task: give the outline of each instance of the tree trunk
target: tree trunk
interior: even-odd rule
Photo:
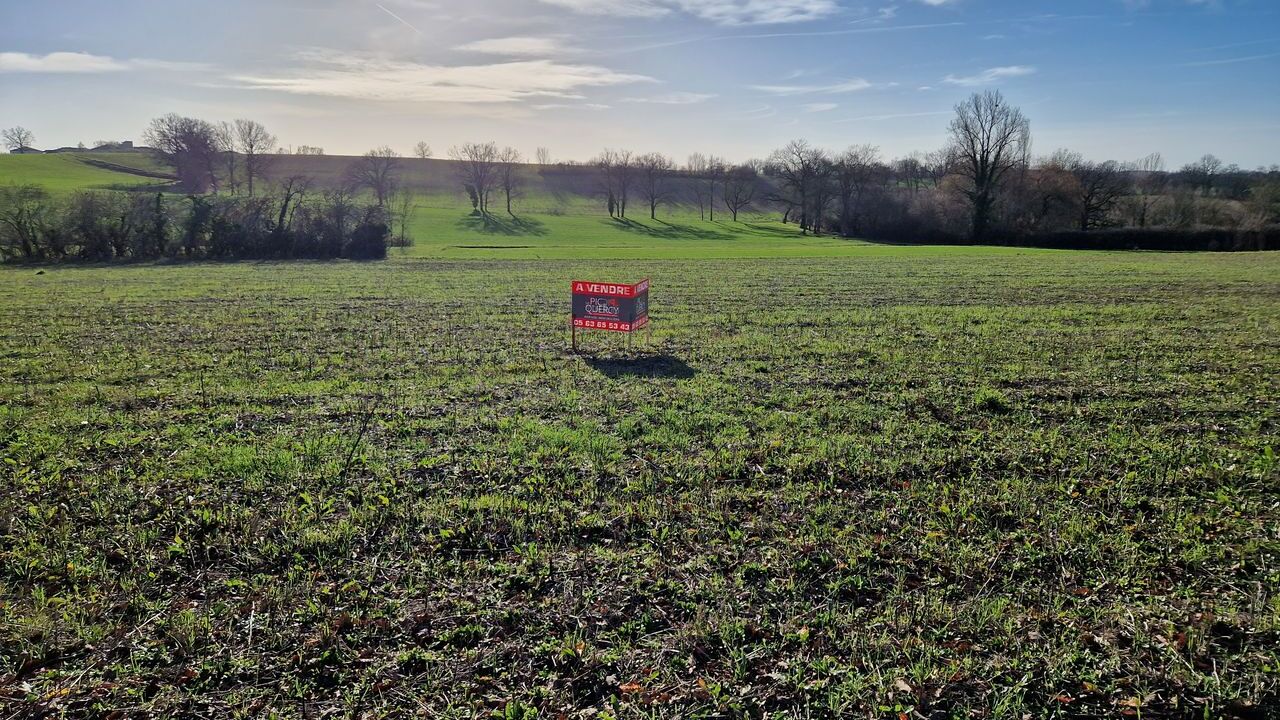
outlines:
[[[986,235],[989,223],[989,217],[993,203],[991,198],[984,194],[975,197],[974,202],[973,228],[972,239],[975,241],[981,241]]]

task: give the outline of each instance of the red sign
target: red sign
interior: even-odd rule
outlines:
[[[571,282],[572,302],[572,321],[574,329],[590,329],[629,333],[645,327],[648,323],[648,299],[649,279],[633,285],[582,281]]]

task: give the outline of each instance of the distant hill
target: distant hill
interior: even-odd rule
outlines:
[[[175,190],[173,170],[153,153],[136,149],[129,151],[94,152],[86,151],[0,156],[0,184],[38,184],[54,192],[70,192],[81,189],[146,189]],[[524,211],[543,213],[605,211],[602,170],[592,165],[525,165],[520,166],[517,205]],[[469,203],[455,160],[400,158],[400,185],[413,191],[419,204],[441,207],[467,207]],[[361,160],[355,156],[272,155],[267,178],[271,183],[295,176],[307,177],[317,189],[336,188],[346,183],[350,168]],[[666,206],[681,206],[697,215],[699,187],[705,196],[705,186],[687,176],[679,174],[665,180]],[[638,173],[629,198],[627,217],[646,218],[649,213]],[[762,178],[756,194],[761,204],[772,188],[769,180]],[[501,207],[504,201],[499,191],[493,198],[494,207]],[[722,204],[716,205],[716,216],[726,212]]]
[[[75,154],[59,153],[50,154],[0,155],[0,185],[29,184],[41,186],[54,193],[66,193],[88,189],[118,189],[133,190],[158,187],[162,189],[172,183],[172,177],[164,166],[158,163],[149,154],[89,153]]]
[[[560,206],[581,204],[585,202],[604,204],[602,171],[594,165],[578,165],[558,164],[546,165],[524,164],[519,169],[521,204],[528,209],[551,211]],[[465,203],[466,197],[457,162],[445,159],[399,158],[401,186],[410,188],[417,194],[457,203]],[[318,187],[336,187],[344,182],[349,168],[361,159],[354,156],[273,155],[270,174],[276,180],[292,176],[309,176]],[[682,174],[677,174],[665,181],[670,203],[697,208],[697,197],[694,180]],[[629,199],[628,216],[649,216],[638,172]],[[768,178],[760,178],[757,196],[761,203],[773,187]],[[724,212],[723,206],[717,205],[716,214]],[[501,200],[496,194],[493,201],[497,203]]]

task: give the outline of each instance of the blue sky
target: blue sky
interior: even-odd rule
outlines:
[[[586,159],[605,147],[664,152],[682,161],[691,152],[713,153],[737,160],[761,156],[799,136],[831,149],[871,142],[891,156],[939,148],[954,104],[973,91],[997,87],[1030,116],[1038,155],[1066,146],[1098,159],[1133,159],[1158,150],[1175,166],[1210,152],[1246,167],[1280,163],[1280,4],[1272,0],[903,0],[870,3],[851,0],[230,0],[211,4],[173,0],[0,0],[0,126],[26,125],[44,148],[103,139],[137,139],[151,117],[171,111],[215,120],[249,117],[263,121],[286,145],[317,145],[336,155],[387,143],[405,153],[424,139],[441,155],[453,144],[481,139],[512,145],[530,155],[544,145],[558,158]]]

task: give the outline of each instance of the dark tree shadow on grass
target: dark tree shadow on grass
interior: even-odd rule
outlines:
[[[735,241],[750,238],[761,239],[792,240],[799,236],[799,232],[792,226],[765,224],[757,222],[724,220],[693,222],[689,224],[673,224],[660,219],[636,221],[629,218],[614,218],[611,223],[618,229],[657,238],[673,240]]]
[[[791,240],[802,235],[795,225],[767,224],[769,225],[752,222],[742,222],[743,226],[748,229],[754,234],[767,237],[773,237],[782,240]]]
[[[625,377],[648,377],[653,378],[692,379],[698,372],[682,360],[670,355],[660,354],[625,358],[605,358],[589,357],[585,358],[586,363],[602,374],[613,379]]]
[[[661,220],[649,221],[657,225],[652,225],[629,219],[616,218],[612,222],[615,227],[621,230],[669,240],[730,240],[735,239],[735,235],[718,228],[700,228],[687,225],[674,225]]]
[[[457,226],[461,229],[491,235],[520,236],[544,236],[549,232],[541,221],[524,217],[513,217],[507,216],[472,214],[459,220]]]

